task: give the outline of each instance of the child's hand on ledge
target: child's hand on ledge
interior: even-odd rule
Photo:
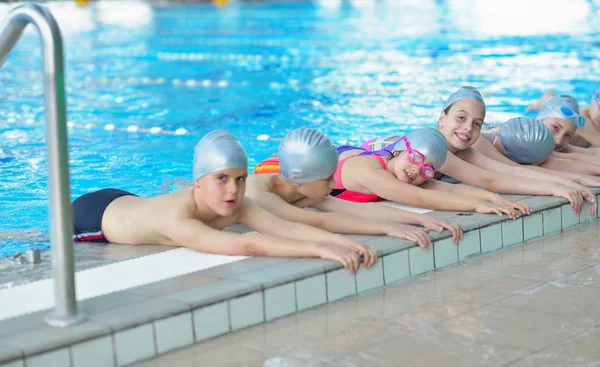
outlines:
[[[421,219],[421,223],[425,228],[427,230],[432,231],[441,232],[445,229],[449,231],[452,235],[453,243],[458,244],[459,240],[461,240],[463,236],[463,228],[459,224],[450,222],[445,220],[438,219],[424,215],[423,215]]]

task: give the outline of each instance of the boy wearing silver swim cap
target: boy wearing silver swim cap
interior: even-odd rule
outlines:
[[[597,88],[591,97],[590,104],[588,107],[579,107],[579,105],[573,97],[566,95],[557,96],[555,92],[551,90],[548,91],[536,101],[532,103],[526,108],[525,112],[534,111],[538,110],[542,113],[548,102],[557,97],[565,97],[569,100],[564,104],[574,112],[575,118],[578,120],[574,123],[566,124],[572,114],[567,110],[568,117],[562,119],[563,115],[555,113],[557,120],[553,121],[554,127],[550,126],[545,120],[547,118],[538,116],[549,128],[557,141],[557,151],[568,153],[576,153],[592,155],[596,156],[600,155],[600,113],[600,88]]]
[[[550,130],[555,139],[555,151],[565,151],[571,140],[574,136],[577,130],[585,125],[585,118],[579,114],[579,106],[573,97],[566,95],[561,95],[549,98],[537,115],[537,119],[543,122]]]
[[[73,202],[74,213],[75,241],[101,241],[135,245],[156,244],[187,247],[201,252],[231,255],[288,257],[318,257],[339,262],[351,273],[357,272],[360,262],[359,253],[350,246],[342,246],[331,242],[328,236],[314,233],[314,228],[303,224],[295,223],[276,217],[249,199],[244,197],[248,162],[245,150],[234,136],[225,131],[218,130],[205,135],[195,147],[193,163],[193,185],[168,194],[150,198],[141,198],[125,192],[110,189],[84,195]],[[244,235],[221,231],[235,222],[239,222],[255,229],[258,233]]]
[[[441,231],[445,228],[452,232],[455,242],[462,238],[462,228],[456,224],[422,215],[377,204],[354,204],[329,196],[335,182],[333,176],[338,166],[338,157],[336,149],[328,138],[317,129],[299,128],[288,133],[282,141],[279,147],[278,155],[259,164],[248,180],[248,195],[267,210],[285,219],[312,225],[325,230],[337,233],[370,234],[380,234],[410,240],[425,248],[432,243],[427,234],[427,230]],[[395,222],[424,225],[426,229],[403,225]],[[308,207],[318,209],[322,212],[303,209]]]
[[[549,161],[543,165],[557,171],[565,171],[589,175],[600,175],[600,148],[591,146],[600,144],[600,97],[600,87],[593,95],[590,107],[580,108],[574,97],[567,95],[557,95],[552,91],[548,91],[537,101],[529,105],[526,111],[540,110],[537,117],[550,129],[555,141],[555,151]]]

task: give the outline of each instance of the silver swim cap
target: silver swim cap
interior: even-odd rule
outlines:
[[[291,131],[286,135],[280,144],[278,154],[280,165],[280,174],[286,180],[296,184],[301,184],[310,182],[333,175],[337,169],[338,157],[337,152],[335,147],[325,135],[316,129],[302,127]]]
[[[197,144],[194,149],[193,168],[193,178],[196,180],[210,173],[226,169],[238,168],[247,171],[248,167],[248,161],[246,152],[238,140],[231,134],[223,130],[215,130],[204,136]]]
[[[544,161],[554,152],[555,143],[552,135],[548,128],[540,121],[536,119],[528,117],[518,117],[509,120],[502,124],[500,130],[500,137],[502,145],[512,160],[518,163],[525,164],[530,164]]]
[[[485,112],[486,106],[483,98],[481,94],[477,88],[469,86],[463,86],[449,96],[444,105],[442,111],[444,111],[448,108],[454,103],[460,100],[465,99],[472,99],[476,101],[481,104],[484,108],[484,114]]]
[[[406,136],[411,148],[423,154],[425,158],[430,160],[435,170],[439,170],[446,160],[448,146],[445,138],[441,132],[436,129],[430,128],[420,128],[410,132]],[[406,146],[404,140],[400,139],[392,150],[397,151],[402,151],[406,150]]]
[[[561,95],[559,96],[555,96],[549,99],[537,115],[537,119],[541,120],[554,117],[568,120],[570,122],[577,128],[583,127],[585,124],[585,118],[579,115],[579,106],[575,99],[568,95]]]

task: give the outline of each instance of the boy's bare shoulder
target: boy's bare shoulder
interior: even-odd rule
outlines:
[[[271,191],[269,184],[270,179],[275,174],[250,174],[246,180],[247,184],[246,189],[248,191]]]

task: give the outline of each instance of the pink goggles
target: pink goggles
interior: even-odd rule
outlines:
[[[434,178],[435,173],[435,169],[430,165],[424,164],[425,158],[423,154],[418,151],[411,148],[410,144],[405,136],[401,137],[405,141],[406,150],[408,153],[408,158],[411,163],[420,167],[420,175],[426,180],[430,180]]]

